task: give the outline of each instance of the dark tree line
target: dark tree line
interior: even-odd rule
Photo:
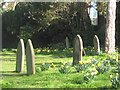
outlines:
[[[44,2],[34,3],[36,2],[27,3],[23,2],[25,3],[18,3],[16,6],[15,10],[8,10],[3,12],[2,17],[3,18],[2,23],[2,35],[3,43],[2,41],[3,47],[11,48],[15,48],[17,47],[17,43],[19,39],[19,38],[23,38],[25,42],[28,38],[32,39],[34,47],[44,47],[51,46],[57,43],[65,43],[65,37],[68,36],[70,40],[71,45],[73,45],[73,41],[74,37],[78,34],[80,34],[83,39],[84,44],[85,46],[92,45],[92,39],[94,36],[94,34],[97,34],[100,38],[101,44],[105,43],[104,42],[104,29],[105,23],[101,22],[106,18],[104,14],[105,10],[104,5],[105,4],[98,4],[99,8],[100,7],[102,6],[104,9],[100,9],[98,10],[100,14],[99,15],[99,22],[97,26],[95,26],[91,25],[90,16],[89,18],[88,11],[88,3],[83,2],[77,3],[67,3],[63,2],[65,3]],[[118,14],[117,20],[120,21],[119,15],[120,8],[118,3],[117,12],[117,16]],[[118,30],[116,34],[120,33],[118,32]],[[119,24],[120,22],[116,22]],[[101,13],[102,11],[102,15]]]

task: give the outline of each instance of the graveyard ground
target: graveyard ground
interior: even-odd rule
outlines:
[[[70,68],[70,73],[61,73],[59,72],[59,68],[61,68],[62,63],[67,62],[72,62],[73,58],[72,59],[73,50],[71,49],[67,50],[65,49],[61,51],[57,50],[58,49],[53,50],[45,49],[35,49],[35,64],[36,74],[34,75],[27,76],[26,71],[26,59],[24,62],[24,72],[22,73],[17,73],[15,72],[16,66],[16,51],[17,50],[13,49],[10,51],[9,51],[6,49],[5,49],[1,52],[2,54],[2,62],[2,88],[112,88],[112,85],[110,81],[111,79],[110,77],[111,73],[114,77],[116,75],[109,71],[102,74],[94,75],[96,76],[92,79],[86,82],[84,79],[84,71],[82,72],[76,72],[76,69],[73,67]],[[97,56],[93,56],[94,54],[94,49],[87,48],[84,50],[88,51],[85,53],[90,56],[83,56],[83,61],[86,61],[92,57],[93,58],[94,58],[97,60],[101,60],[100,62],[104,61],[103,60],[108,58],[108,54],[103,53]],[[43,63],[47,63],[51,63],[51,68],[50,66],[49,70],[41,71],[40,67]],[[112,69],[114,68],[114,64],[111,68]],[[91,53],[91,56],[90,55]]]

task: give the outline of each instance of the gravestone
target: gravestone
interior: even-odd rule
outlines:
[[[30,75],[35,74],[35,68],[34,59],[35,61],[34,56],[34,51],[32,43],[30,39],[29,38],[26,46],[26,58],[27,70],[27,74]]]
[[[24,64],[24,56],[25,52],[24,47],[24,43],[23,39],[20,39],[20,40],[18,44],[17,50],[16,63],[16,72],[23,72]]]
[[[66,49],[69,49],[70,45],[69,47],[69,40],[67,36],[66,39]]]
[[[100,45],[99,40],[97,36],[98,35],[95,35],[93,40],[95,52],[95,55],[99,55],[100,53]]]
[[[73,54],[73,65],[79,64],[79,61],[82,61],[82,57],[83,47],[82,37],[81,39],[80,35],[77,35],[74,40]]]

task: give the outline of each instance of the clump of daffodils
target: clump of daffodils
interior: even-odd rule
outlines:
[[[71,64],[70,62],[62,62],[62,64],[59,69],[59,72],[62,73],[69,73],[70,72]]]

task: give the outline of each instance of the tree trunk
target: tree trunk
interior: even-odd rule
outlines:
[[[115,52],[115,26],[116,12],[116,0],[110,0],[107,4],[107,15],[106,19],[107,23],[106,21],[106,27],[105,40],[105,52],[108,53],[108,52],[111,53]]]

